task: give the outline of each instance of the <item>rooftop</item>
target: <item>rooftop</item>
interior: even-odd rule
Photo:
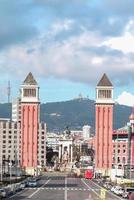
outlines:
[[[23,83],[25,85],[37,85],[37,83],[33,76],[31,72],[30,71]]]
[[[106,74],[104,73],[102,77],[97,85],[98,86],[107,86],[112,87],[112,84]]]

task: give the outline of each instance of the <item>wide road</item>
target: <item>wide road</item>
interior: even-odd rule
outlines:
[[[111,200],[122,200],[122,198],[115,195],[109,191],[106,191],[106,197],[105,194],[104,189],[102,188],[92,181],[81,178],[74,178],[63,175],[54,174],[54,175],[43,176],[39,182],[38,180],[38,187],[34,188],[25,188],[23,191],[19,192],[12,196],[7,199],[14,200],[29,200],[27,199],[36,200],[98,200],[102,199]]]

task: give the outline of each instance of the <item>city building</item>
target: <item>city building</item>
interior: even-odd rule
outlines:
[[[128,159],[128,126],[125,126],[121,128],[113,131],[112,140],[112,168],[124,168],[125,165],[127,165]]]
[[[112,149],[112,143],[113,123],[113,107],[114,103],[113,98],[113,88],[112,84],[108,78],[106,74],[104,74],[101,79],[97,85],[96,90],[96,106],[95,104],[96,110],[96,122],[95,127],[96,125],[95,145],[95,167],[96,173],[101,173],[104,175],[109,175],[112,167],[112,153],[111,155]]]
[[[15,122],[20,122],[21,120],[21,107],[20,98],[16,98],[12,103],[12,121]]]
[[[8,169],[9,163],[11,164],[15,163],[13,164],[19,165],[19,148],[20,130],[20,124],[16,122],[12,122],[8,120],[10,119],[0,119],[0,162],[1,180],[2,178],[2,174],[5,173],[9,173]]]
[[[59,144],[59,140],[61,136],[60,135],[55,133],[49,133],[51,132],[47,133],[46,141],[47,145],[47,147],[53,149],[54,152],[58,152]]]

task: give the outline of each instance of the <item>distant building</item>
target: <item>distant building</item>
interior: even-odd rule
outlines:
[[[128,162],[128,127],[126,126],[124,127],[113,131],[112,140],[112,168],[124,168],[125,164],[126,166]]]
[[[47,133],[47,138],[46,139],[47,143],[47,147],[54,149],[52,150],[56,152],[57,150],[58,152],[59,140],[61,136],[57,134],[53,133],[49,133],[51,132]]]
[[[84,125],[83,128],[83,138],[86,140],[90,138],[91,136],[91,126],[87,125]]]
[[[21,105],[20,98],[16,98],[12,103],[12,121],[16,122],[20,122],[21,120]]]

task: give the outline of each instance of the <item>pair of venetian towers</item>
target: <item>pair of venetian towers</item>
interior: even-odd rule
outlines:
[[[37,167],[38,161],[38,156],[37,152],[39,152],[38,145],[37,137],[38,133],[38,125],[40,121],[39,115],[40,111],[39,88],[39,87],[31,72],[26,76],[26,78],[21,86],[21,150],[20,161],[21,167],[25,169],[29,174],[33,172]],[[105,73],[103,75],[96,87],[96,104],[95,102],[96,110],[96,115],[95,124],[96,128],[95,141],[95,171],[104,174],[107,170],[107,174],[109,174],[112,167],[112,144],[113,122],[113,107],[114,103],[113,98],[113,86]]]

